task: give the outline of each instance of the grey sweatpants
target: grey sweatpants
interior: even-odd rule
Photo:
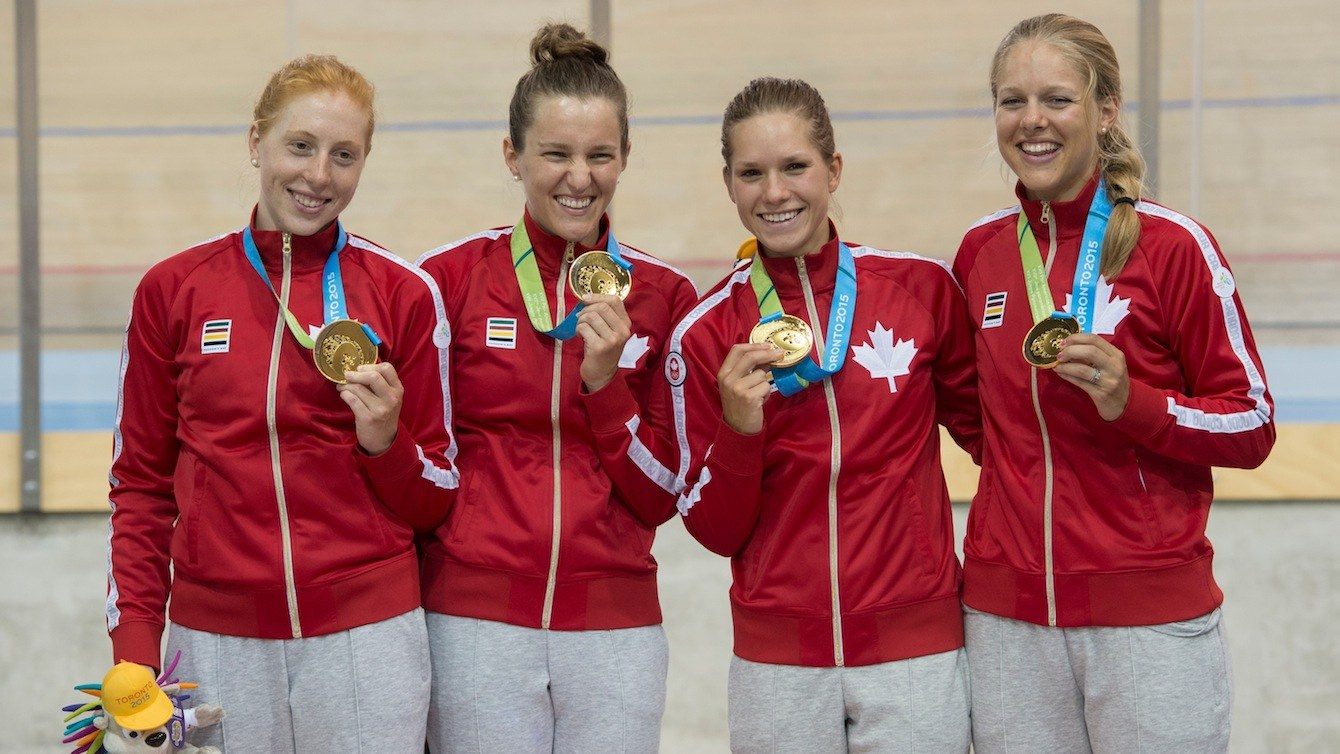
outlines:
[[[661,625],[614,630],[552,631],[429,612],[427,620],[433,679],[428,725],[430,749],[436,754],[471,752],[526,754],[533,752],[654,752],[658,750],[668,664],[668,644]]]
[[[1219,609],[1190,620],[1151,626],[1051,628],[965,609],[966,646],[971,669],[973,741],[975,751],[990,754],[998,752],[1175,752],[1179,754],[1219,753],[1228,751],[1231,694],[1231,668]]]
[[[183,655],[175,675],[180,680],[200,683],[188,704],[212,703],[224,708],[223,722],[191,733],[190,740],[198,746],[213,745],[228,754],[294,754],[340,752],[372,754],[422,752],[429,695],[430,667],[423,611],[418,609],[383,621],[332,634],[292,640],[243,638],[204,632],[170,624],[166,659],[180,649]]]
[[[732,657],[728,688],[728,710],[732,752],[800,752],[819,754],[830,752],[906,752],[919,754],[966,753],[970,742],[969,685],[964,649],[867,666],[821,668],[757,663]]]

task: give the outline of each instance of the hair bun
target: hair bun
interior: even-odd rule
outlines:
[[[572,58],[600,65],[608,65],[609,54],[606,49],[577,29],[566,23],[549,23],[540,29],[533,38],[530,45],[530,54],[533,68],[565,58]]]

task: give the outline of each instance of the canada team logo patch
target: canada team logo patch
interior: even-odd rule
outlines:
[[[667,381],[673,386],[678,387],[683,384],[686,376],[685,364],[682,355],[677,351],[672,351],[667,355],[664,365],[664,371]]]
[[[209,320],[202,325],[201,348],[201,354],[214,354],[230,352],[232,319]]]
[[[1007,292],[1003,291],[989,294],[986,299],[981,327],[981,329],[988,329],[1001,326],[1003,322]]]
[[[517,318],[489,317],[486,323],[486,343],[487,347],[516,350]]]

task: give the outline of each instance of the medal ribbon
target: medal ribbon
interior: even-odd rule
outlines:
[[[337,238],[325,264],[322,279],[326,303],[323,309],[323,325],[338,320],[348,319],[338,253],[346,246],[348,235],[337,220]],[[243,230],[243,244],[247,259],[281,305],[283,305],[269,278],[254,240],[250,226]],[[312,337],[305,332],[298,320],[287,307],[283,307],[284,318],[290,332],[301,345],[309,350],[314,349],[315,343]],[[381,346],[381,340],[368,324],[359,323],[373,345]]]
[[[1092,332],[1103,240],[1112,209],[1104,182],[1100,181],[1088,211],[1072,286],[1070,313],[1057,311],[1049,289],[1046,273],[1039,247],[1025,212],[1020,211],[1017,223],[1017,234],[1030,308],[1035,324],[1049,317],[1072,317],[1078,321],[1080,332]],[[1054,226],[1050,232],[1057,232]]]
[[[524,219],[512,229],[510,248],[514,269],[529,319],[534,329],[560,341],[569,339],[576,334],[577,316],[586,305],[579,302],[558,326],[553,326],[553,320],[536,261],[534,248],[530,241]],[[610,228],[607,233],[606,252],[618,266],[631,272],[633,265],[623,258],[613,232]]]
[[[790,396],[800,392],[810,384],[836,374],[844,365],[850,339],[852,320],[856,304],[857,290],[853,253],[845,243],[839,242],[835,288],[825,331],[827,342],[818,364],[810,357],[791,367],[772,367],[773,382],[784,396]],[[755,253],[751,262],[750,278],[758,303],[761,323],[772,322],[784,316],[775,288],[764,266],[761,253]]]

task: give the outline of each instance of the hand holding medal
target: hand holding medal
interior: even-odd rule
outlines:
[[[352,409],[355,419],[357,440],[362,449],[370,455],[377,455],[388,449],[394,441],[399,425],[399,414],[403,401],[404,389],[395,369],[390,363],[381,362],[373,364],[364,364],[344,373],[338,389],[341,399]]]
[[[720,393],[724,420],[738,433],[750,435],[760,433],[764,422],[763,406],[772,389],[769,368],[784,353],[771,343],[735,344],[728,353],[717,375],[718,388]]]
[[[576,334],[583,339],[585,351],[580,370],[581,379],[588,392],[597,392],[614,378],[625,346],[632,333],[631,320],[619,295],[587,293],[580,296],[584,306],[577,319]]]
[[[1093,401],[1101,417],[1107,421],[1114,421],[1124,413],[1129,399],[1130,385],[1125,356],[1118,348],[1100,336],[1089,334],[1076,334],[1065,338],[1054,370],[1057,375],[1085,391]]]

